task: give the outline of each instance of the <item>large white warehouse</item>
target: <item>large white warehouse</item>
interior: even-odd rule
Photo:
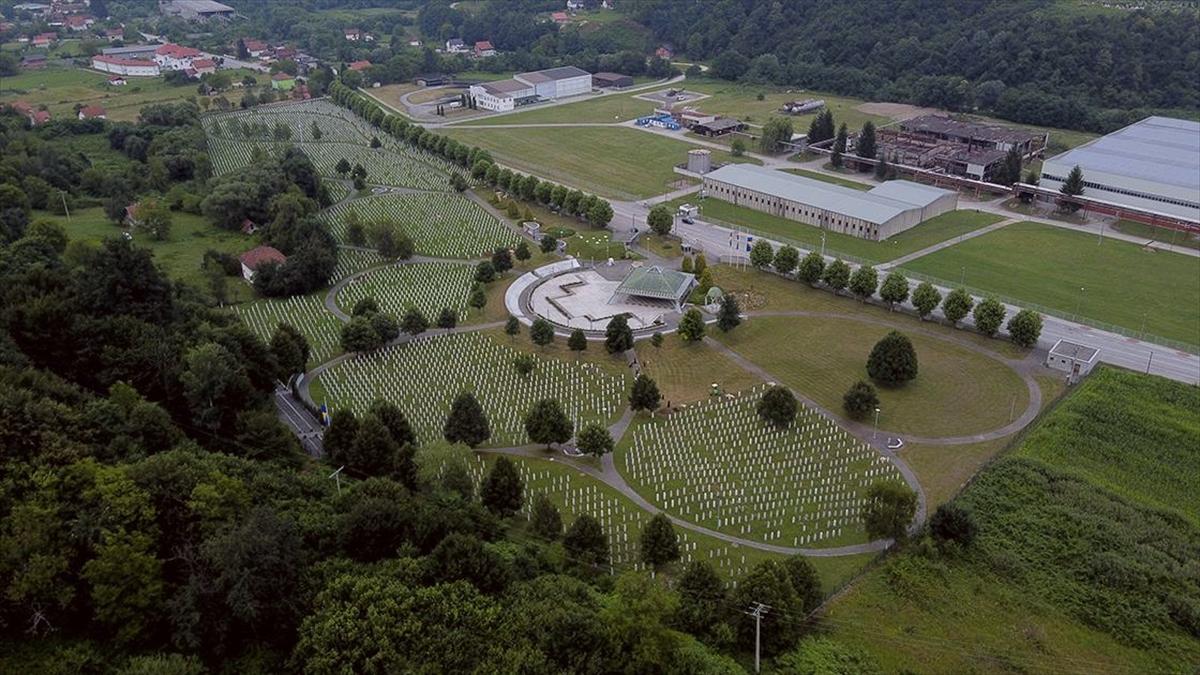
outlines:
[[[1153,116],[1049,159],[1043,163],[1040,187],[1058,191],[1074,166],[1081,167],[1084,183],[1083,197],[1200,222],[1200,122]]]
[[[885,239],[957,207],[958,193],[909,181],[893,180],[866,191],[862,191],[787,173],[747,164],[730,164],[704,175],[703,184],[708,196],[767,213],[832,231],[871,240]]]
[[[524,104],[541,100],[553,100],[589,93],[592,87],[592,75],[574,66],[560,67],[517,74],[512,79],[481,83],[470,87],[470,93],[479,108],[496,111],[507,111]]]

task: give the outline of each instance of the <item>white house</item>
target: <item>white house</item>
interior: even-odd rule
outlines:
[[[163,44],[155,50],[154,60],[162,70],[186,70],[193,67],[192,60],[202,56],[202,52],[196,49],[174,44]]]
[[[463,40],[456,38],[445,41],[445,51],[448,53],[466,53],[471,51],[465,44]]]
[[[93,69],[125,77],[158,77],[161,72],[159,65],[153,61],[102,55],[94,55],[91,64]],[[110,84],[116,84],[111,77]]]
[[[275,248],[267,245],[262,245],[248,251],[239,257],[242,269],[243,278],[248,282],[252,282],[256,271],[262,265],[268,263],[283,264],[286,260],[286,256]]]

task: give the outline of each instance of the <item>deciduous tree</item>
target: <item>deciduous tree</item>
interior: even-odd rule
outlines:
[[[581,452],[597,457],[613,452],[614,442],[610,433],[603,425],[596,422],[592,422],[585,425],[579,432],[576,445]]]
[[[654,380],[643,374],[639,374],[633,383],[629,399],[630,407],[635,411],[653,411],[657,409],[661,401],[661,395]]]
[[[852,385],[843,398],[843,407],[848,416],[855,419],[863,419],[880,404],[876,389],[870,384],[861,380]]]
[[[846,288],[850,280],[851,272],[849,265],[839,258],[835,260],[826,267],[821,278],[827,286],[836,293]]]
[[[1006,313],[1006,307],[993,297],[988,297],[977,304],[972,314],[976,329],[987,336],[994,336],[1002,324]]]
[[[871,538],[889,538],[899,541],[906,539],[908,526],[916,513],[917,497],[915,492],[900,480],[891,479],[875,481],[869,488],[867,494],[867,502],[863,511],[864,526]]]
[[[657,570],[670,563],[679,560],[681,556],[677,536],[670,520],[663,513],[658,513],[649,520],[642,530],[639,549],[639,558],[641,562]]]
[[[736,298],[733,294],[725,294],[721,299],[718,313],[717,324],[718,328],[723,332],[727,332],[731,331],[738,326],[741,322],[740,308]]]
[[[501,517],[510,517],[521,509],[523,502],[524,483],[512,461],[502,456],[497,458],[495,462],[481,484],[479,493],[480,501],[484,507],[493,513]]]
[[[798,411],[798,403],[795,397],[787,387],[777,385],[769,388],[762,396],[757,405],[757,413],[763,420],[779,429],[786,428],[794,421]]]
[[[547,398],[536,401],[524,417],[524,428],[531,441],[544,444],[548,446],[555,443],[563,443],[569,440],[573,433],[573,425],[557,399]]]
[[[874,295],[878,285],[878,274],[874,267],[869,265],[861,265],[852,275],[849,281],[849,287],[852,293],[860,299],[860,301],[864,301]]]
[[[958,322],[967,316],[974,304],[974,299],[964,288],[957,288],[948,293],[943,301],[942,308],[943,313],[947,320],[951,321],[952,325],[957,326]]]
[[[1013,342],[1027,348],[1036,345],[1042,330],[1042,315],[1030,309],[1022,309],[1012,316],[1007,323],[1007,329]]]
[[[933,310],[941,303],[942,299],[941,293],[931,283],[926,281],[921,283],[915,290],[912,295],[912,302],[921,319],[926,319]]]
[[[446,440],[452,443],[460,442],[470,447],[474,447],[487,440],[491,435],[490,424],[480,404],[473,394],[469,392],[463,392],[458,395],[453,402],[443,430],[443,435]]]
[[[632,330],[629,325],[625,314],[617,314],[607,323],[605,334],[605,342],[606,350],[611,354],[622,353],[632,348],[634,342]]]
[[[684,314],[679,323],[678,328],[678,332],[681,338],[686,342],[697,342],[703,339],[706,331],[706,327],[702,316],[699,310],[693,307],[688,309]]]
[[[883,385],[892,387],[901,385],[915,378],[918,373],[918,361],[911,340],[902,334],[893,330],[876,343],[867,361],[867,372],[872,379]]]

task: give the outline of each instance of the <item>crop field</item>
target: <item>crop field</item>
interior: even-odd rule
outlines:
[[[345,201],[325,211],[324,216],[338,239],[345,242],[345,217],[351,210],[355,211],[364,223],[383,221],[391,223],[413,239],[418,253],[431,256],[449,258],[472,258],[490,254],[497,246],[515,246],[520,240],[519,236],[482,208],[461,195],[448,193],[422,193],[418,194],[383,195]]]
[[[588,192],[611,198],[628,199],[644,198],[669,191],[681,176],[673,171],[674,165],[686,163],[687,151],[698,146],[656,134],[623,127],[462,128],[446,127],[443,132],[459,141],[485,148],[502,164],[549,179],[563,182]],[[734,158],[725,152],[713,150],[713,162],[758,162],[750,157]]]
[[[1016,372],[999,361],[966,348],[913,330],[903,332],[912,340],[919,362],[918,378],[897,389],[879,388],[880,407],[879,428],[901,433],[931,436],[955,436],[988,431],[1005,425],[1028,406],[1029,391]],[[874,344],[892,329],[886,325],[823,316],[819,317],[757,317],[729,333],[716,335],[718,340],[828,410],[841,413],[843,394],[858,380],[867,380],[866,361]],[[786,350],[785,339],[804,347]]]
[[[828,547],[867,541],[860,519],[866,490],[875,480],[900,479],[899,471],[881,455],[814,410],[802,407],[794,424],[780,431],[763,423],[754,409],[767,385],[761,385],[739,395],[729,395],[687,407],[682,411],[635,428],[628,449],[617,459],[623,473],[645,498],[675,515],[729,534],[785,546]]]
[[[810,250],[821,248],[823,233],[826,252],[830,254],[838,253],[878,263],[889,261],[1003,220],[999,215],[964,209],[945,213],[885,240],[877,242],[842,233],[823,231],[818,227],[740,206],[718,199],[708,198],[701,201],[700,218],[719,224],[748,227],[767,237]],[[686,202],[696,202],[693,195],[669,202],[673,207]]]
[[[405,345],[387,347],[374,354],[362,355],[336,365],[321,375],[320,382],[334,408],[347,407],[361,413],[376,397],[390,400],[405,410],[421,442],[439,439],[453,398],[462,391],[474,391],[490,421],[492,435],[488,445],[495,447],[527,444],[522,415],[540,398],[557,398],[577,428],[590,421],[611,423],[624,408],[629,378],[607,371],[588,361],[570,361],[537,357],[534,371],[525,377],[518,374],[512,362],[520,351],[486,335],[467,333],[435,337],[421,337]]]
[[[986,468],[955,502],[974,513],[980,535],[966,554],[946,556],[907,551],[871,572],[856,587],[831,605],[825,625],[833,639],[868,650],[886,671],[965,672],[982,663],[1005,664],[1007,671],[1184,672],[1200,660],[1194,609],[1200,602],[1200,584],[1191,570],[1200,556],[1200,528],[1195,521],[1199,398],[1193,386],[1104,367],[1094,373],[1043,419],[1013,455]]]
[[[1135,333],[1144,332],[1195,346],[1200,344],[1200,258],[1142,248],[1135,244],[1106,237],[1102,243],[1097,236],[1032,222],[1018,222],[906,263],[905,269],[942,279],[957,280],[965,278],[966,286],[1012,298],[1023,303],[1036,303],[1063,315],[1081,317],[1119,326]]]
[[[336,298],[338,305],[349,313],[359,300],[369,297],[374,298],[381,310],[400,316],[409,308],[418,308],[432,323],[444,307],[457,310],[459,321],[468,318],[467,300],[473,281],[475,269],[470,265],[446,263],[413,263],[387,266],[373,270],[354,279],[341,289]]]
[[[341,322],[326,310],[323,303],[326,294],[322,291],[304,296],[294,296],[284,299],[264,299],[233,307],[236,314],[262,339],[269,342],[277,326],[281,323],[289,323],[306,337],[310,346],[310,367],[326,361],[340,351],[340,340]]]

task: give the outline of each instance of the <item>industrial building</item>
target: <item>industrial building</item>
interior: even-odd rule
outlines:
[[[942,115],[925,115],[903,121],[893,127],[884,127],[877,130],[878,147],[885,157],[898,164],[943,171],[948,174],[965,176],[977,180],[990,181],[1003,163],[1006,155],[1011,148],[1017,148],[1023,159],[1031,158],[1044,149],[1048,141],[1048,133],[967,120],[962,120]]]
[[[519,106],[542,100],[554,100],[584,94],[591,91],[592,77],[589,73],[573,66],[554,68],[517,74],[512,79],[481,83],[470,87],[470,94],[475,100],[478,108],[495,111],[507,111]]]
[[[160,11],[166,16],[178,16],[186,20],[201,21],[207,21],[213,19],[232,19],[236,13],[234,8],[213,0],[167,0],[160,3]]]
[[[703,186],[707,196],[745,207],[832,231],[875,241],[886,239],[957,207],[958,193],[904,180],[889,181],[868,191],[862,191],[757,166],[744,164],[729,164],[707,174],[703,177]]]
[[[1081,167],[1084,183],[1083,197],[1200,223],[1200,122],[1153,116],[1048,159],[1043,163],[1040,187],[1057,192],[1074,166]]]
[[[154,61],[103,55],[94,55],[91,61],[91,67],[96,70],[126,77],[158,77],[161,73],[159,65]]]
[[[620,89],[633,86],[634,82],[633,78],[627,75],[609,72],[597,72],[592,77],[593,86],[597,88],[603,88]]]

